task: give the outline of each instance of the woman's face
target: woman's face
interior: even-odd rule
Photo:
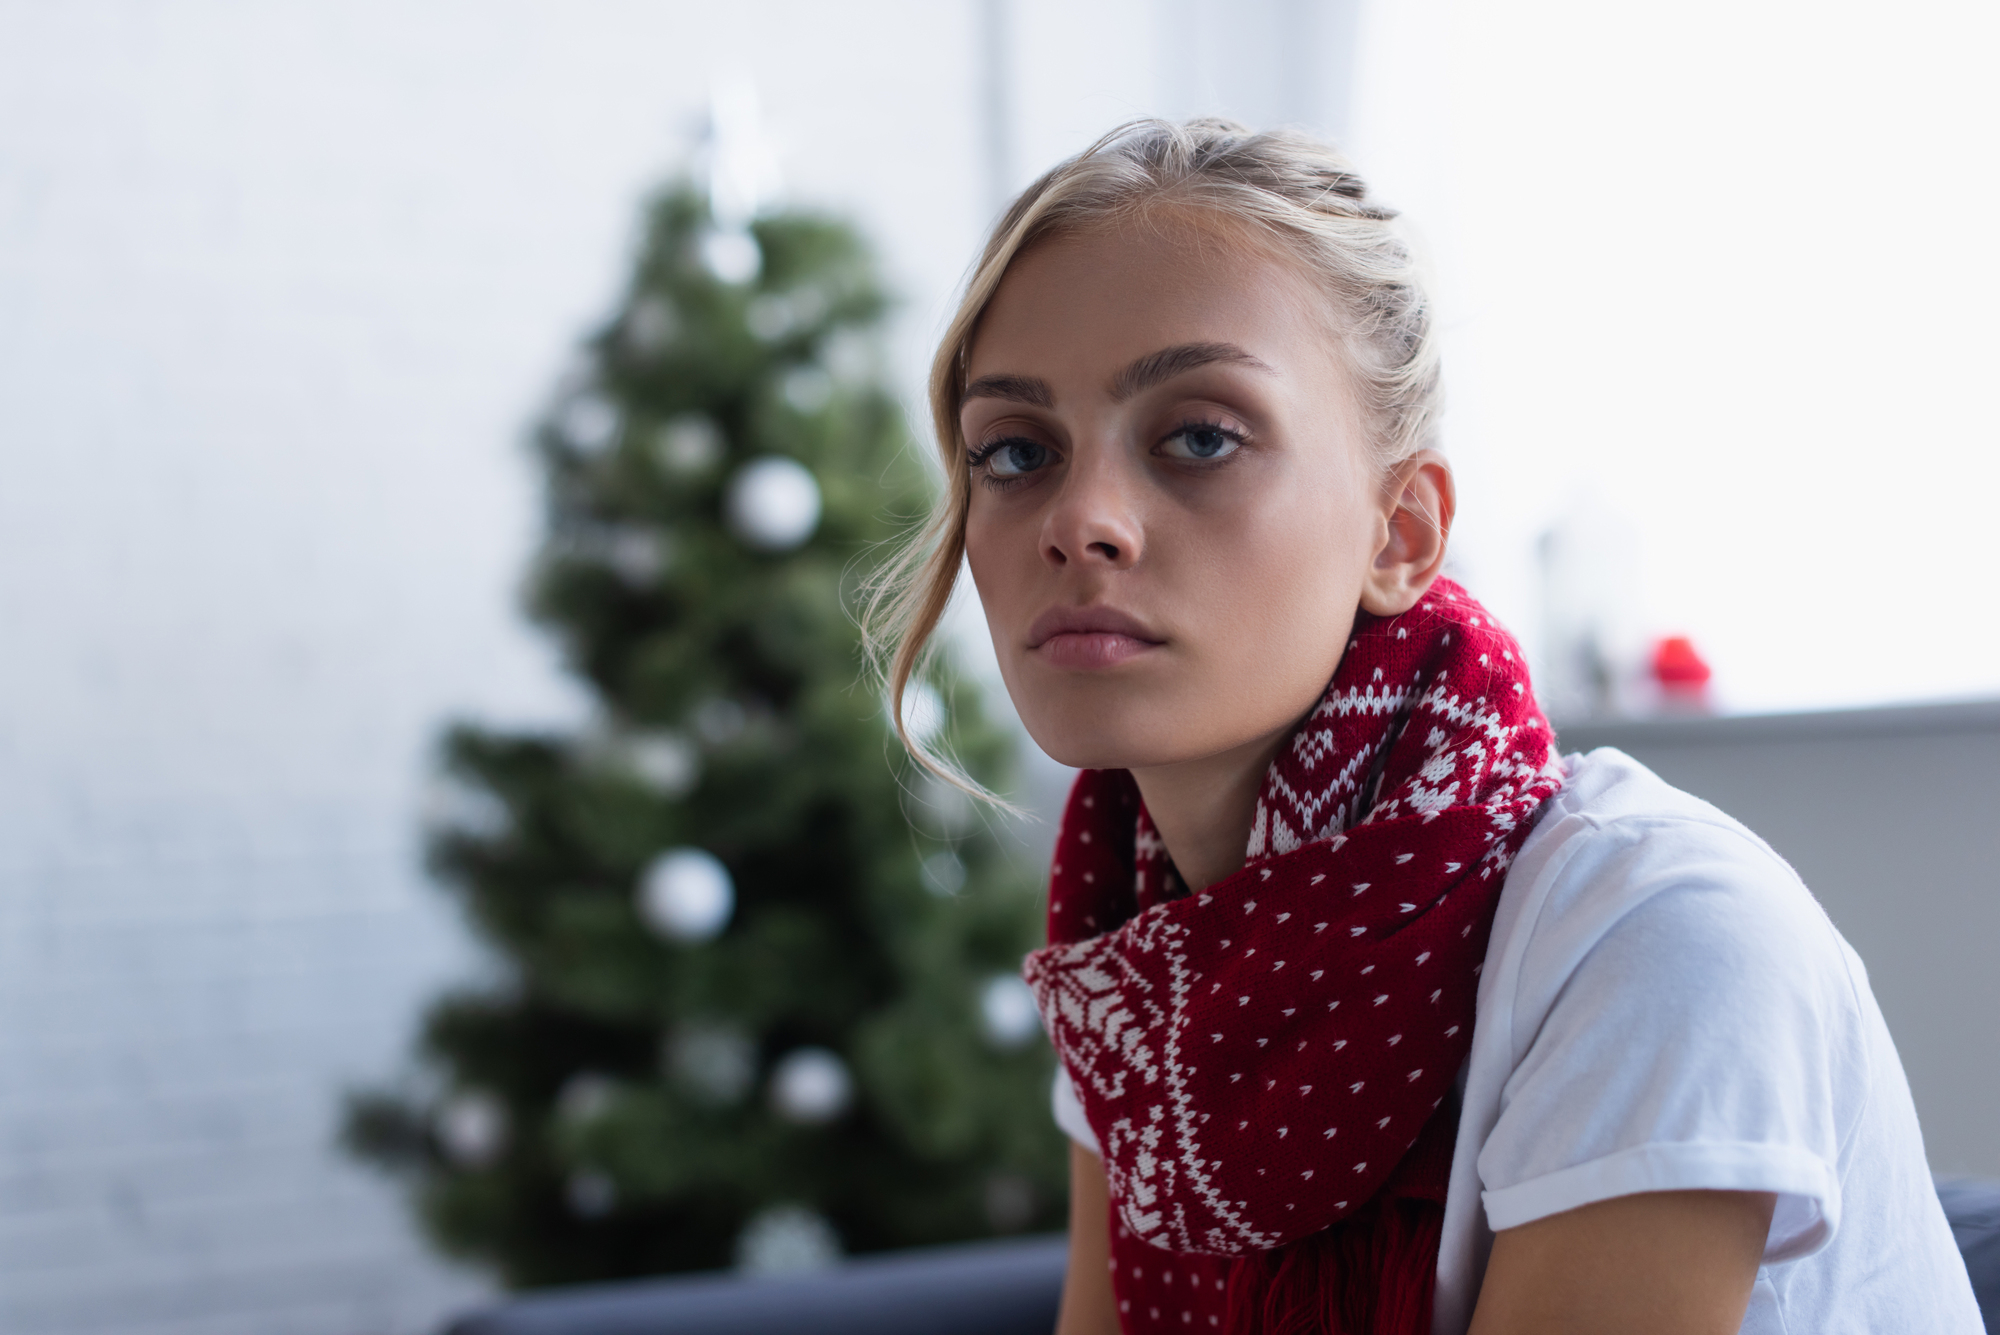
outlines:
[[[1394,542],[1385,491],[1368,456],[1357,410],[1322,297],[1296,267],[1215,227],[1180,221],[1104,229],[1045,242],[1015,260],[983,316],[969,354],[961,423],[973,466],[965,548],[1009,692],[1030,734],[1054,759],[1077,767],[1138,769],[1216,756],[1283,736],[1313,706],[1336,668],[1379,553]]]

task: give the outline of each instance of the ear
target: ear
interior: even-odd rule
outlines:
[[[1364,579],[1360,607],[1376,615],[1393,616],[1412,608],[1441,573],[1455,510],[1455,485],[1449,463],[1435,450],[1424,450],[1395,466],[1383,483],[1380,542]]]

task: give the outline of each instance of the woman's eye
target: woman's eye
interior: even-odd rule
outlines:
[[[1020,439],[1000,442],[988,448],[983,457],[982,463],[990,475],[999,478],[1019,477],[1043,467],[1049,462],[1050,452],[1046,446],[1030,440]]]
[[[1162,443],[1164,453],[1171,457],[1200,460],[1211,460],[1227,456],[1240,447],[1240,439],[1224,428],[1206,425],[1192,425],[1182,427],[1166,438]]]

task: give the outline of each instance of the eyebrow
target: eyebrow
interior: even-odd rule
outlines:
[[[1144,355],[1120,370],[1112,379],[1111,391],[1114,401],[1121,401],[1174,377],[1206,365],[1221,363],[1243,365],[1268,374],[1275,374],[1273,368],[1238,345],[1224,342],[1200,342],[1173,346]],[[1046,381],[1032,377],[1000,374],[981,377],[967,385],[961,396],[961,406],[976,398],[992,398],[1024,403],[1043,408],[1054,407],[1054,396]]]
[[[1114,377],[1111,388],[1114,401],[1121,401],[1174,377],[1205,365],[1224,363],[1243,365],[1268,374],[1275,374],[1274,369],[1238,345],[1224,342],[1198,342],[1166,348],[1138,358],[1123,369]]]
[[[1009,375],[990,375],[981,377],[967,385],[961,397],[961,406],[975,398],[992,398],[1020,402],[1043,408],[1053,408],[1054,397],[1047,383],[1038,378]]]

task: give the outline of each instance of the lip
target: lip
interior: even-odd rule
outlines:
[[[1165,640],[1139,619],[1115,608],[1099,606],[1075,608],[1052,608],[1037,617],[1028,631],[1028,648],[1059,667],[1077,669],[1107,668],[1127,661],[1161,645]]]

